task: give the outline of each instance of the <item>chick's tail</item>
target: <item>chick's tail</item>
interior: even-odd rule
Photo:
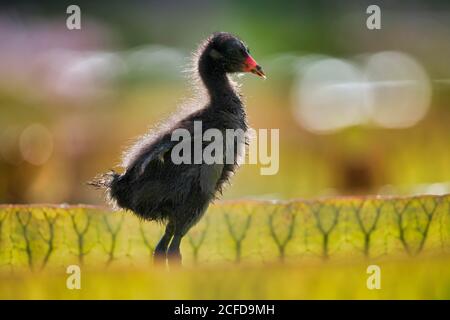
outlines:
[[[104,189],[108,190],[108,191],[112,189],[115,183],[116,183],[120,176],[121,175],[111,169],[110,171],[96,176],[95,178],[90,181],[87,182],[87,184],[92,186],[98,189]]]
[[[116,208],[129,209],[131,210],[132,208],[130,204],[130,197],[132,194],[130,187],[128,183],[129,178],[126,174],[122,175],[112,170],[103,174],[98,175],[92,180],[86,183],[98,189],[104,189],[106,194],[106,199],[112,206]]]

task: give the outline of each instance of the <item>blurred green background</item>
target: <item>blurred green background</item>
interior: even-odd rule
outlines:
[[[67,30],[66,25],[66,9],[73,1],[3,3],[0,8],[0,203],[69,202],[103,203],[102,195],[87,187],[84,182],[119,163],[121,153],[135,138],[172,113],[193,94],[187,70],[191,53],[200,41],[216,30],[236,33],[248,44],[254,57],[265,69],[268,79],[263,81],[251,75],[238,77],[245,97],[250,123],[253,128],[280,128],[280,165],[278,175],[261,176],[257,165],[244,165],[225,194],[225,198],[290,198],[340,194],[408,194],[425,193],[442,194],[450,191],[450,6],[448,1],[376,1],[381,8],[381,30],[368,30],[366,9],[372,1],[220,1],[190,0],[186,1],[110,1],[106,2],[76,1],[81,9],[81,30]]]

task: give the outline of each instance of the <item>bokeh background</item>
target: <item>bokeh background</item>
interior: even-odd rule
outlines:
[[[0,203],[69,202],[103,203],[102,195],[84,184],[87,180],[119,163],[123,149],[150,127],[177,110],[193,93],[187,70],[191,53],[202,39],[216,31],[228,31],[238,35],[247,42],[255,59],[263,65],[269,79],[263,81],[251,75],[239,77],[246,100],[250,123],[253,128],[280,128],[280,169],[278,175],[261,176],[257,165],[244,165],[225,193],[225,198],[308,198],[326,195],[373,194],[442,194],[450,191],[450,3],[446,1],[227,1],[215,2],[203,0],[175,1],[135,1],[53,1],[2,3],[0,7]],[[81,30],[67,30],[66,25],[66,9],[72,3],[81,7]],[[368,30],[366,9],[371,3],[381,6],[382,30]]]

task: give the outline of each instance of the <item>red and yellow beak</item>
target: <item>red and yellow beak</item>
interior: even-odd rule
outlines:
[[[248,56],[244,62],[244,67],[243,71],[246,72],[250,72],[255,74],[263,78],[264,79],[266,79],[266,77],[263,71],[261,66],[249,55]]]

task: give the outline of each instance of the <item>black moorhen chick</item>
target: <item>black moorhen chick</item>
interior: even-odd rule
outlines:
[[[180,244],[182,238],[188,231],[202,216],[210,203],[221,191],[224,184],[237,169],[240,152],[247,141],[234,139],[233,143],[224,143],[223,155],[232,148],[233,161],[209,164],[203,162],[175,164],[170,152],[179,141],[171,139],[172,133],[178,129],[187,129],[192,137],[194,133],[194,121],[201,121],[203,132],[214,127],[223,133],[228,129],[240,130],[244,132],[248,129],[244,107],[236,88],[227,76],[228,73],[251,72],[264,78],[265,76],[261,68],[250,55],[247,46],[238,38],[228,33],[221,32],[214,34],[204,41],[198,51],[197,71],[208,94],[209,101],[200,109],[171,125],[169,129],[154,130],[142,138],[126,153],[124,163],[125,171],[122,175],[112,171],[95,178],[90,184],[107,190],[108,198],[120,207],[131,211],[143,219],[167,222],[164,234],[155,248],[154,258],[168,258],[169,262],[181,263]],[[208,143],[202,142],[202,148],[206,147]]]

